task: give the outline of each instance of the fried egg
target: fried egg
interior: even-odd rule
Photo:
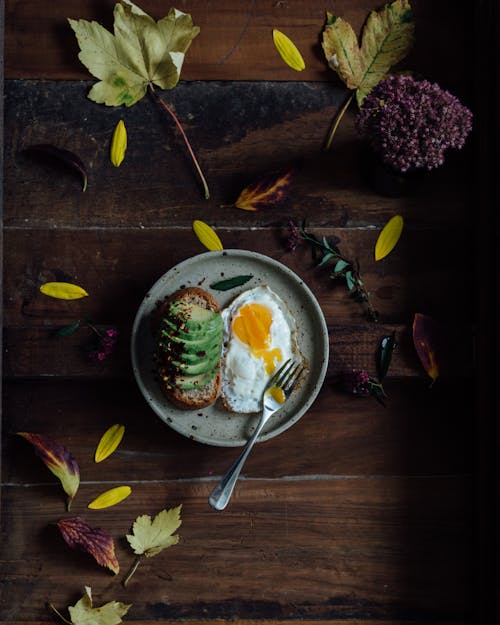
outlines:
[[[234,299],[222,312],[224,328],[224,343],[222,361],[222,394],[226,407],[235,412],[247,413],[260,411],[262,407],[262,396],[267,383],[277,369],[289,358],[301,359],[297,341],[297,324],[285,303],[269,286],[259,286],[244,292]]]

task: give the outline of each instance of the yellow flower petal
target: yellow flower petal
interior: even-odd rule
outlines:
[[[395,215],[388,221],[380,233],[375,246],[375,260],[378,261],[382,259],[392,251],[396,245],[401,235],[403,227],[403,217],[399,215]]]
[[[208,250],[212,251],[223,250],[223,246],[221,240],[213,229],[208,225],[204,222],[199,220],[195,220],[192,227],[194,232],[200,241]]]
[[[95,462],[98,463],[110,456],[116,449],[120,443],[124,435],[125,427],[119,424],[116,424],[112,426],[105,432],[100,440],[95,453]]]
[[[123,120],[120,120],[115,127],[111,144],[110,157],[111,163],[118,168],[124,159],[127,146],[127,132]]]
[[[87,505],[89,509],[104,509],[113,506],[122,501],[130,495],[132,491],[131,486],[119,486],[102,493]]]
[[[301,54],[293,42],[285,35],[280,31],[276,29],[273,29],[273,40],[278,52],[285,63],[293,69],[297,71],[301,71],[305,69],[305,63]]]
[[[40,286],[40,292],[48,296],[59,299],[70,300],[79,299],[89,295],[84,289],[74,284],[63,282],[48,282]]]

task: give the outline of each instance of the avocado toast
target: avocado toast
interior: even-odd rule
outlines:
[[[190,287],[177,291],[160,304],[155,314],[155,329],[157,349],[157,359],[160,384],[168,400],[180,409],[193,410],[205,407],[213,403],[219,397],[221,382],[220,364],[223,336],[223,323],[216,300],[204,290],[196,287]]]

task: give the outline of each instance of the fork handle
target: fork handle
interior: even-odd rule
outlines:
[[[253,434],[240,455],[212,492],[209,498],[209,503],[215,510],[223,510],[227,505],[231,496],[236,483],[242,468],[249,454],[265,423],[265,419],[261,419],[258,424]]]

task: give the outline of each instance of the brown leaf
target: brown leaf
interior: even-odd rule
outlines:
[[[295,170],[290,168],[267,176],[247,186],[240,194],[235,203],[235,206],[241,209],[249,211],[254,211],[275,206],[285,201],[288,196],[291,181]]]
[[[53,474],[59,479],[65,492],[68,496],[67,510],[69,510],[73,499],[78,489],[80,481],[80,471],[77,463],[66,448],[58,442],[48,437],[39,434],[23,432],[17,433],[33,445],[36,454]]]
[[[432,384],[440,376],[440,351],[439,347],[441,340],[439,324],[431,317],[420,313],[416,313],[414,318],[413,327],[413,339],[415,348],[422,364],[426,372],[432,380]]]
[[[66,543],[73,549],[83,550],[93,556],[97,563],[102,566],[108,568],[116,574],[119,572],[119,564],[115,555],[114,544],[113,538],[105,531],[100,528],[91,528],[85,521],[79,517],[71,517],[58,520],[57,525]]]

